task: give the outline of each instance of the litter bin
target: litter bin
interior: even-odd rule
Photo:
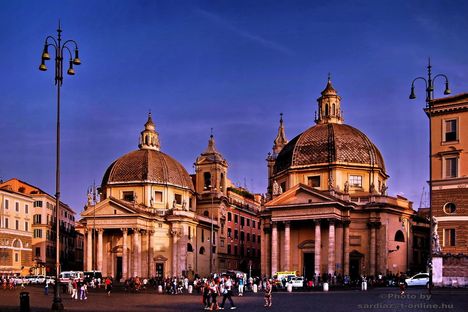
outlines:
[[[30,312],[30,306],[29,293],[27,292],[21,292],[20,295],[20,312]]]
[[[328,292],[329,290],[329,284],[326,282],[324,282],[323,285],[323,290],[324,292]]]

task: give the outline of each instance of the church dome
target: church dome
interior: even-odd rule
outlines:
[[[348,165],[365,165],[381,169],[385,174],[385,167],[383,158],[380,152],[367,136],[357,129],[346,124],[332,123],[325,123],[315,125],[297,136],[288,143],[281,151],[276,159],[274,167],[274,174],[289,168],[299,168],[314,165],[334,163]]]
[[[184,167],[176,160],[170,156],[160,151],[159,137],[151,118],[151,112],[148,117],[148,121],[145,125],[145,130],[141,132],[139,150],[133,151],[119,158],[110,165],[106,171],[102,181],[102,188],[109,184],[132,183],[151,183],[177,186],[194,191],[194,187],[190,176]]]

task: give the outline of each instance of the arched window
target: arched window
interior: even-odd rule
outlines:
[[[211,184],[211,173],[209,172],[205,172],[204,175],[204,189],[207,190],[211,189],[212,185]]]
[[[220,189],[221,191],[224,190],[224,186],[225,182],[224,179],[224,175],[225,174],[221,173],[220,185]]]
[[[193,248],[191,244],[189,243],[187,243],[187,252],[193,252]]]
[[[203,213],[204,216],[208,217],[209,215],[208,209],[207,211],[206,209]]]
[[[403,232],[400,230],[398,230],[395,235],[395,239],[393,240],[400,242],[404,242],[405,240]]]
[[[20,245],[22,245],[20,240],[19,239],[15,239],[13,242],[13,247],[15,248],[19,248],[23,247]]]
[[[145,135],[145,144],[148,145],[149,144],[149,140],[147,135]]]
[[[328,116],[329,114],[329,106],[327,103],[325,106],[325,116]]]
[[[335,112],[335,105],[333,102],[332,107],[332,115],[333,115],[337,114]]]
[[[201,255],[205,254],[205,248],[204,247],[200,247],[199,254],[203,254]]]

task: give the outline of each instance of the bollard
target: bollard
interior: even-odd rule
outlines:
[[[193,285],[189,285],[188,288],[188,293],[191,294],[192,294],[193,290]]]
[[[326,281],[324,284],[323,282],[323,290],[324,292],[328,292],[329,290],[329,285]]]
[[[288,283],[287,286],[287,292],[292,292],[293,289],[292,284],[293,283]]]
[[[367,282],[365,281],[363,281],[361,285],[361,290],[363,291],[367,291]]]
[[[27,292],[21,292],[20,295],[20,312],[30,312],[30,308],[29,293]]]
[[[162,285],[158,285],[158,293],[162,293],[163,292],[163,288]]]
[[[253,287],[253,292],[256,293],[257,293],[258,289],[258,288],[257,284],[254,284]]]

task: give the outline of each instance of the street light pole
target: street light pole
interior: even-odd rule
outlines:
[[[426,110],[429,120],[429,178],[428,182],[429,186],[429,212],[430,232],[429,255],[429,261],[428,265],[429,269],[429,285],[428,290],[431,295],[432,291],[432,287],[433,255],[433,240],[434,236],[433,229],[432,197],[432,132],[431,125],[432,109],[432,105],[434,89],[434,82],[436,78],[441,77],[445,78],[445,89],[444,94],[447,95],[451,93],[447,76],[444,74],[438,74],[432,78],[430,58],[429,58],[427,67],[428,71],[428,78],[426,79],[423,77],[418,77],[413,80],[411,86],[411,91],[409,99],[415,99],[416,97],[414,90],[414,84],[416,80],[421,80],[425,82],[426,88]]]
[[[52,46],[55,51],[55,84],[57,87],[57,111],[56,134],[56,192],[55,196],[56,202],[55,206],[56,238],[56,272],[54,288],[54,297],[51,311],[63,311],[64,309],[60,295],[59,288],[60,260],[60,175],[60,89],[63,82],[63,54],[64,50],[68,51],[70,57],[69,64],[68,75],[75,75],[73,65],[80,65],[81,62],[78,56],[78,44],[73,40],[67,40],[62,45],[61,30],[60,21],[57,31],[57,37],[49,36],[46,37],[39,70],[44,71],[48,70],[45,64],[45,60],[50,60],[50,56],[47,49]],[[69,45],[74,45],[75,56],[72,59],[72,54]]]

